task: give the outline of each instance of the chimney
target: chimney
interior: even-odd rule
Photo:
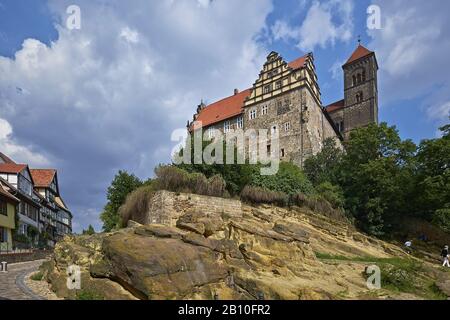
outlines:
[[[239,91],[236,87],[236,89],[234,89],[234,95],[236,95],[240,92]]]

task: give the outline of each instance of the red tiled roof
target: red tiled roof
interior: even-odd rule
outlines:
[[[0,158],[4,161],[2,162],[9,163],[16,163],[13,160],[1,152],[0,153]]]
[[[1,163],[0,166],[0,171],[1,173],[5,173],[16,174],[20,172],[28,166],[24,164],[6,163]]]
[[[210,125],[233,117],[242,113],[245,99],[250,95],[252,89],[248,89],[231,96],[223,99],[209,105],[202,110],[201,110],[199,115],[196,121],[202,122],[202,128]],[[197,129],[201,126],[197,125],[192,129]]]
[[[343,98],[342,100],[337,101],[325,107],[325,108],[328,113],[341,109],[345,106],[345,102]]]
[[[348,60],[344,65],[346,65],[353,62],[357,60],[373,53],[373,52],[361,45],[359,45],[355,51],[352,54]]]
[[[1,195],[17,203],[21,201],[15,197],[6,190],[5,190],[1,184],[0,182],[0,195]]]
[[[33,179],[34,181],[35,187],[49,187],[52,181],[55,174],[56,174],[56,170],[54,169],[31,169],[30,171]]]
[[[288,63],[288,66],[294,69],[298,69],[304,67],[306,60],[306,59],[308,55],[305,55],[293,61]]]

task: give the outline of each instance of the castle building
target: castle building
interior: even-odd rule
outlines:
[[[265,129],[271,132],[279,131],[279,156],[281,161],[290,161],[302,167],[305,159],[321,151],[325,139],[330,138],[334,139],[339,147],[343,146],[342,142],[349,137],[351,130],[373,123],[378,123],[377,73],[378,69],[375,53],[359,45],[342,67],[344,75],[344,99],[323,107],[315,66],[313,53],[309,53],[291,62],[286,62],[277,52],[270,52],[257,79],[252,87],[241,92],[235,89],[233,95],[208,105],[202,103],[197,107],[197,111],[187,125],[190,132],[202,129],[208,136],[216,130],[226,133],[238,129]],[[270,153],[270,140],[266,150]]]

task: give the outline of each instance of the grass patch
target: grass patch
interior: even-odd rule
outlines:
[[[401,258],[397,257],[389,258],[379,258],[366,256],[348,257],[340,255],[333,255],[325,253],[315,252],[316,258],[323,260],[329,260],[342,261],[357,262],[377,265],[380,269],[381,273],[381,284],[382,288],[392,292],[401,293],[410,293],[427,299],[436,300],[446,299],[447,297],[439,288],[424,267],[422,263],[410,258]]]
[[[104,297],[101,295],[97,293],[87,290],[80,290],[76,295],[76,300],[104,300]]]
[[[39,272],[33,274],[30,278],[31,280],[36,281],[40,281],[42,280],[44,275],[43,274],[43,273],[39,271]]]

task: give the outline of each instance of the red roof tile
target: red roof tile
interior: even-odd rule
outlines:
[[[308,55],[305,55],[293,61],[288,63],[288,66],[294,69],[298,69],[304,67],[306,60],[306,59]]]
[[[341,109],[345,106],[345,102],[343,98],[342,100],[337,101],[325,107],[326,111],[329,113]]]
[[[346,65],[353,62],[357,60],[373,53],[373,52],[361,45],[359,45],[355,51],[352,54],[348,60],[344,65]]]
[[[196,122],[202,122],[202,128],[210,125],[233,117],[238,115],[242,113],[245,99],[250,95],[252,89],[248,89],[231,96],[223,99],[209,105],[202,110],[201,110]],[[201,128],[198,124],[194,129]]]
[[[0,166],[0,171],[1,173],[5,173],[16,174],[20,172],[28,166],[24,164],[6,163],[1,163]]]
[[[35,187],[49,187],[52,181],[55,174],[56,174],[56,170],[54,169],[31,169],[30,171],[33,179],[34,181]]]

